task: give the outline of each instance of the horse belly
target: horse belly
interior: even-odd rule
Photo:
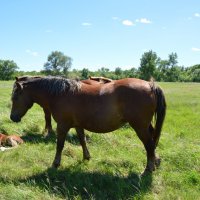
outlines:
[[[119,128],[123,125],[126,124],[121,115],[117,114],[116,114],[112,116],[107,116],[101,117],[103,116],[98,117],[94,117],[88,118],[88,120],[83,123],[82,126],[85,129],[92,132],[103,133],[110,132],[115,130]]]

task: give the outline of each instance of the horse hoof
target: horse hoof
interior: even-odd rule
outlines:
[[[43,135],[45,139],[47,139],[51,137],[51,135],[52,137],[54,133],[53,130],[48,130],[44,131]]]
[[[45,140],[51,137],[50,136],[49,134],[48,134],[46,134],[43,136]]]
[[[150,169],[145,169],[144,172],[141,173],[140,177],[144,177],[149,175],[152,174],[152,171],[148,170]]]
[[[59,166],[57,165],[52,164],[51,168],[54,169],[58,169]]]
[[[160,166],[161,160],[160,158],[156,158],[155,161],[155,166],[158,167]]]
[[[83,152],[83,160],[90,160],[91,157],[89,151],[88,150],[85,152]]]
[[[89,161],[91,157],[89,156],[85,156],[84,155],[83,160],[88,160]]]
[[[51,167],[54,169],[56,169],[61,165],[57,163],[53,163]]]

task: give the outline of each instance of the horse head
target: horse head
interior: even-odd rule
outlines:
[[[24,80],[16,77],[16,80],[13,87],[12,96],[11,98],[12,102],[12,106],[11,110],[10,119],[15,122],[20,122],[22,117],[25,115],[29,108],[30,109],[32,107],[33,103],[33,101],[30,96],[28,92],[28,91],[24,85]]]

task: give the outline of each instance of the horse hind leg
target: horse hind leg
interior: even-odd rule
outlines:
[[[156,148],[160,138],[157,134],[156,136],[156,133],[155,128],[151,125],[153,124],[150,124],[149,129],[150,132],[155,143],[156,146]]]
[[[84,131],[84,129],[80,128],[76,128],[76,131],[78,135],[80,143],[82,147],[83,153],[83,159],[85,160],[89,160],[91,158],[90,155],[90,154],[87,147],[86,143],[86,139]]]
[[[143,173],[144,176],[147,172],[151,172],[155,170],[155,162],[156,158],[155,153],[155,144],[152,137],[151,133],[148,126],[147,128],[136,127],[132,124],[130,124],[136,132],[139,138],[142,142],[145,148],[147,157],[147,162],[146,167]]]
[[[160,138],[157,138],[155,134],[155,130],[153,126],[151,125],[153,124],[150,124],[149,129],[149,131],[155,144],[155,149],[156,149],[159,139]],[[159,156],[155,155],[155,163],[156,167],[159,167],[160,166],[161,158],[160,160]]]
[[[47,109],[43,108],[43,109],[45,116],[45,124],[44,137],[46,138],[52,135],[53,131],[51,121],[51,112]]]

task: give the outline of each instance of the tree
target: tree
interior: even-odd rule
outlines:
[[[123,72],[121,68],[120,67],[116,67],[118,68],[115,68],[115,74],[118,76],[122,75],[122,71]]]
[[[100,76],[104,76],[107,77],[107,72],[108,74],[109,70],[110,69],[103,67],[102,68],[98,70],[98,71],[100,75]]]
[[[160,59],[158,63],[158,66],[156,72],[156,77],[155,77],[157,81],[166,81],[167,79],[167,72],[169,69],[169,64],[168,60],[162,60]]]
[[[187,75],[189,76],[189,80],[195,82],[200,82],[200,64],[199,64],[192,66],[187,69],[186,70]]]
[[[81,79],[87,79],[89,75],[89,70],[87,68],[83,68],[81,71]]]
[[[14,74],[18,68],[17,64],[14,61],[10,60],[0,60],[0,79],[3,80],[8,80],[12,79]]]
[[[169,53],[168,59],[169,57],[168,61],[168,65],[172,67],[175,67],[178,63],[177,59],[178,59],[177,53],[173,53],[173,51],[170,55]]]
[[[68,72],[72,64],[72,59],[69,57],[63,54],[62,52],[58,51],[54,51],[48,56],[47,61],[44,65],[45,72],[52,75],[58,75],[62,74],[66,76],[68,75]]]
[[[178,58],[177,54],[172,52],[172,53],[168,55],[168,59],[167,60],[163,60],[159,59],[158,64],[158,66],[156,74],[156,80],[159,81],[170,81],[168,82],[178,81],[180,79],[180,75],[183,73],[183,69],[179,66],[177,65],[178,63]]]
[[[139,77],[138,72],[138,70],[137,69],[133,67],[134,68],[124,70],[123,72],[122,70],[122,76],[123,74],[122,78],[138,78]]]
[[[167,76],[165,77],[167,77],[165,81],[174,82],[179,81],[179,77],[181,73],[181,67],[177,66],[172,66],[174,67],[169,68],[167,72]]]
[[[142,56],[139,69],[140,78],[144,79],[145,80],[150,80],[150,78],[155,76],[156,70],[156,66],[158,62],[159,58],[158,58],[156,53],[151,50],[149,51],[144,53]]]
[[[196,69],[194,70],[192,76],[193,74],[192,81],[195,82],[200,82],[200,68],[198,69]]]

